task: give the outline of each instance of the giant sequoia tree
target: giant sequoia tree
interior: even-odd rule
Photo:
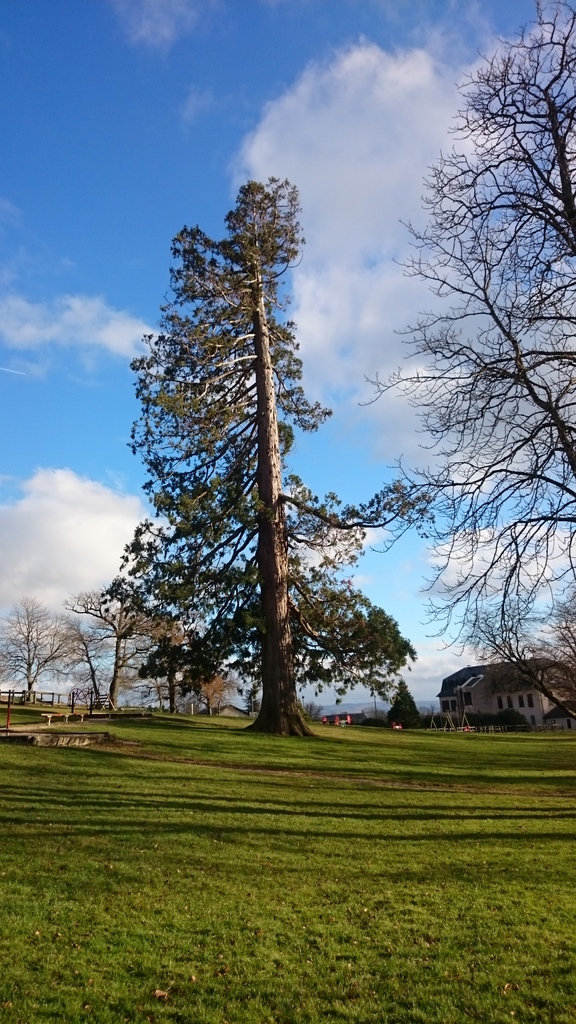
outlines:
[[[440,297],[435,309],[414,326],[413,347],[419,371],[403,373],[391,383],[407,392],[421,413],[436,458],[422,474],[411,478],[412,495],[426,495],[436,517],[426,528],[436,541],[439,558],[437,588],[447,600],[438,610],[459,617],[466,637],[476,639],[488,606],[496,606],[503,629],[512,608],[528,610],[542,594],[574,581],[576,514],[576,8],[569,2],[537,3],[537,22],[511,43],[502,42],[494,56],[483,61],[462,89],[463,108],[456,122],[454,149],[438,160],[427,182],[428,227],[413,234],[416,251],[410,267]]]
[[[363,540],[362,522],[376,522],[387,502],[380,495],[363,510],[341,509],[334,495],[321,503],[295,477],[283,478],[295,428],[313,432],[329,413],[307,400],[300,385],[301,371],[293,325],[285,316],[286,295],[283,275],[298,260],[302,244],[296,188],[272,179],[266,186],[252,181],[241,188],[236,205],[226,218],[227,235],[221,242],[210,239],[198,228],[184,228],[174,241],[173,300],[163,311],[160,335],[148,339],[149,354],[135,361],[142,415],[134,430],[134,450],[142,454],[150,475],[147,486],[160,519],[142,524],[131,547],[132,571],[159,611],[179,619],[188,637],[186,672],[206,678],[230,665],[262,681],[262,705],[254,728],[285,734],[305,734],[309,731],[297,708],[296,681],[331,682],[343,688],[361,679],[383,694],[413,651],[389,616],[373,606],[341,576],[342,567],[354,563]]]

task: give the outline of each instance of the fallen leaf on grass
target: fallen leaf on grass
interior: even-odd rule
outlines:
[[[166,1000],[168,997],[168,992],[160,989],[156,989],[153,993],[154,998]]]

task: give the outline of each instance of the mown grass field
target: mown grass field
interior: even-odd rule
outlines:
[[[318,740],[285,740],[246,733],[235,721],[167,718],[97,725],[138,744],[106,749],[0,747],[0,1019],[7,1024],[170,1021],[191,1024],[315,1024],[320,1021],[458,1024],[465,1022],[576,1022],[575,742],[570,735],[452,735],[318,727]]]

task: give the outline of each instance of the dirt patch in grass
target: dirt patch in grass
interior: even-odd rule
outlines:
[[[240,765],[236,762],[185,757],[132,749],[128,741],[114,741],[100,744],[98,749],[102,752],[123,754],[140,760],[187,765],[268,776],[308,778],[349,785],[362,785],[386,789],[443,792],[455,792],[516,796],[542,796],[541,789],[522,787],[505,786],[491,787],[483,783],[476,785],[454,782],[437,782],[432,780],[378,779],[367,776],[350,776],[344,774],[287,768],[273,768],[256,763]],[[574,791],[558,789],[548,789],[547,793],[556,797],[574,797]]]

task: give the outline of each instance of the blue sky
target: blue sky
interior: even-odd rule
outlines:
[[[333,488],[346,500],[366,498],[381,486],[397,457],[423,464],[414,415],[399,398],[362,405],[372,394],[365,378],[395,370],[405,356],[397,332],[433,300],[396,265],[408,249],[403,220],[421,221],[422,175],[447,142],[449,125],[459,105],[455,85],[484,53],[534,16],[532,1],[398,0],[90,0],[4,4],[0,13],[0,131],[4,146],[0,169],[0,521],[0,609],[31,593],[56,609],[68,594],[105,583],[115,574],[123,546],[144,511],[141,467],[126,445],[137,412],[129,363],[145,331],[153,330],[168,287],[171,239],[184,224],[197,224],[217,238],[240,183],[247,178],[287,177],[300,188],[307,247],[293,281],[293,317],[298,321],[307,389],[335,409],[328,427],[299,443],[293,467],[317,493]],[[391,555],[367,554],[357,576],[369,596],[394,615],[421,655],[409,679],[414,693],[422,701],[437,692],[442,675],[458,666],[457,652],[428,636],[422,591],[429,555],[415,537],[406,538]]]

